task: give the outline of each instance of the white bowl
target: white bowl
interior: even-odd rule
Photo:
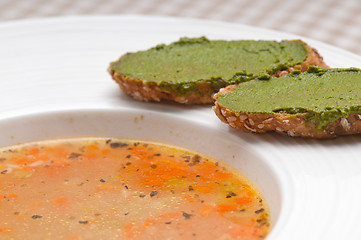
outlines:
[[[282,204],[282,193],[278,178],[266,161],[256,153],[250,150],[231,134],[220,131],[215,128],[202,125],[196,122],[153,111],[121,109],[94,110],[85,109],[81,110],[72,110],[37,113],[14,117],[0,120],[0,146],[4,146],[27,142],[50,139],[76,137],[115,137],[148,140],[170,144],[186,148],[215,158],[226,163],[239,171],[251,181],[264,196],[269,205],[271,213],[271,226],[275,225],[280,215]]]

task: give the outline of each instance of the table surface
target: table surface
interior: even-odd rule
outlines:
[[[321,41],[346,50],[361,56],[361,0],[355,0],[0,0],[0,23],[14,20],[25,19],[75,15],[106,15],[135,14],[165,16],[195,18],[217,20],[266,28],[291,33]]]

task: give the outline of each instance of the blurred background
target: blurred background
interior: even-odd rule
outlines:
[[[137,14],[194,18],[216,20],[249,25],[291,33],[321,41],[352,52],[361,56],[361,0],[0,0],[0,23],[15,20],[75,15]]]

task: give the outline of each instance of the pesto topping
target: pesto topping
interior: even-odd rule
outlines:
[[[361,69],[352,68],[344,69],[325,69],[314,67],[310,67],[307,72],[302,73],[295,71],[288,75],[278,78],[272,78],[269,80],[255,80],[242,84],[233,91],[219,97],[219,103],[236,112],[261,113],[267,113],[276,114],[282,112],[292,114],[296,114],[305,113],[305,119],[315,124],[317,129],[321,129],[330,123],[342,117],[346,117],[351,113],[361,113]]]
[[[160,86],[170,91],[180,94],[185,94],[195,86],[195,83],[202,81],[209,82],[215,91],[227,85],[251,80],[256,78],[267,79],[278,70],[285,70],[295,65],[303,63],[308,55],[307,49],[304,42],[298,40],[290,41],[242,40],[227,41],[223,40],[209,40],[204,37],[199,38],[182,38],[178,41],[168,45],[162,44],[145,51],[140,51],[133,53],[128,53],[115,62],[111,63],[110,69],[118,73],[132,78],[156,83]]]

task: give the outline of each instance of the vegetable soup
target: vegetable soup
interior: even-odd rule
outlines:
[[[74,139],[63,139],[30,143],[0,149],[0,239],[160,239],[264,239],[269,231],[270,225],[269,209],[261,195],[246,178],[233,169],[214,159],[180,148],[168,145],[138,140],[111,138],[78,138]]]

